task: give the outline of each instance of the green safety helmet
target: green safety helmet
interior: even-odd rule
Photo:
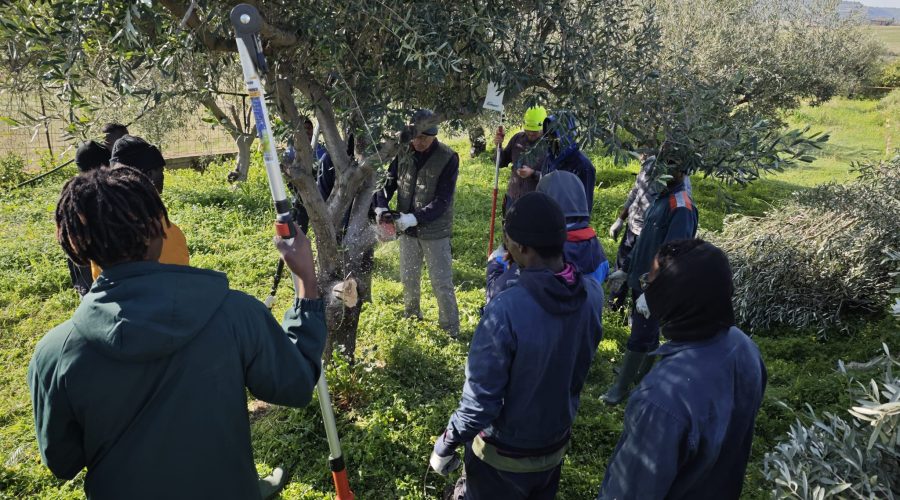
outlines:
[[[539,132],[543,130],[543,122],[547,116],[547,112],[545,108],[540,106],[536,106],[527,109],[524,115],[524,130],[526,131]]]

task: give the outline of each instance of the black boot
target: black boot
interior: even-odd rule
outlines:
[[[620,370],[615,382],[606,393],[601,398],[604,402],[610,405],[616,405],[622,402],[628,394],[630,386],[635,379],[648,353],[630,351],[626,351]]]

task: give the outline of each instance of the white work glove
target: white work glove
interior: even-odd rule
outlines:
[[[613,240],[617,239],[619,234],[624,226],[624,222],[621,218],[617,218],[617,219],[612,225],[609,230],[609,235]]]
[[[506,254],[506,250],[502,244],[492,252],[488,258],[488,262],[492,261],[499,258],[502,260]]]
[[[645,296],[645,294],[641,294],[636,301],[635,307],[638,312],[648,319],[650,318],[650,312]]]
[[[461,461],[455,451],[452,455],[444,457],[440,456],[436,453],[432,452],[429,462],[432,469],[439,474],[445,476],[459,468],[461,464]]]
[[[389,210],[388,208],[380,207],[376,207],[374,210],[376,216],[375,221],[376,219],[376,223],[380,223],[382,214],[388,211]]]
[[[396,229],[401,232],[411,227],[416,226],[418,222],[416,218],[413,214],[401,213],[399,218],[396,219],[395,222]]]

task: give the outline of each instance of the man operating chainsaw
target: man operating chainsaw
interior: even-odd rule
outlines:
[[[410,141],[409,150],[398,155],[390,165],[384,189],[376,193],[376,216],[379,222],[388,212],[388,202],[397,193],[396,211],[400,213],[393,220],[399,234],[401,279],[404,290],[405,315],[421,319],[420,302],[420,279],[423,260],[427,263],[429,276],[439,309],[439,325],[452,337],[457,337],[459,332],[459,314],[452,277],[452,261],[450,240],[452,236],[454,195],[459,168],[459,157],[453,150],[437,140],[438,126],[433,124],[419,131]],[[434,113],[423,108],[412,116],[413,125],[434,119]]]

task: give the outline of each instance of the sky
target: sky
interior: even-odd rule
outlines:
[[[900,8],[900,0],[858,0],[863,4],[868,6],[881,7],[889,7]]]

